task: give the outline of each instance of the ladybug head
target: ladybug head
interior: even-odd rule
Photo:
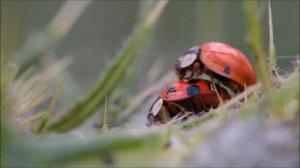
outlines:
[[[197,73],[199,73],[200,69],[199,55],[201,51],[201,47],[200,49],[199,45],[188,50],[180,57],[176,60],[175,67],[176,73],[180,81],[181,80],[188,80],[192,78]]]
[[[158,98],[152,105],[149,112],[147,119],[148,119],[147,124],[149,126],[158,122],[160,122],[160,119],[159,114],[162,110],[163,104],[164,102],[162,98]]]

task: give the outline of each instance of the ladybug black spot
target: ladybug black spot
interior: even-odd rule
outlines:
[[[200,89],[198,87],[194,86],[189,86],[186,91],[188,92],[186,93],[190,96],[195,96],[200,94]]]
[[[229,74],[230,74],[230,67],[225,67],[223,71],[224,73]]]
[[[167,92],[167,93],[176,92],[176,91],[175,87],[170,87]]]

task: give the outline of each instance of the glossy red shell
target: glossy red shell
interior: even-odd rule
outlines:
[[[171,84],[167,87],[162,90],[161,93],[160,92],[162,98],[167,101],[175,101],[185,99],[189,97],[187,94],[186,90],[189,85],[187,82],[182,81],[178,81]],[[173,87],[175,91],[174,92],[170,92],[170,88],[171,90]]]
[[[218,91],[220,98],[218,96],[216,91],[211,88],[214,88],[209,81],[202,80],[194,81],[196,80],[188,82],[182,81],[175,82],[171,84],[167,87],[162,90],[159,97],[153,104],[150,109],[148,116],[148,125],[159,122],[160,123],[164,123],[180,113],[183,112],[187,114],[189,112],[193,112],[194,114],[201,115],[207,112],[212,108],[216,108],[220,103],[220,99],[225,100],[229,100],[230,96],[228,94],[222,87],[216,86],[216,88]]]
[[[234,81],[240,85],[242,87],[244,87],[244,85],[251,85],[256,83],[256,77],[255,72],[252,66],[247,58],[242,52],[231,46],[223,43],[217,42],[209,42],[204,44],[203,43],[201,50],[200,59],[207,68],[216,73],[220,75],[228,78]]]
[[[187,91],[188,87],[192,86],[196,86],[200,90],[200,94],[195,96],[201,96],[204,98],[208,96],[216,96],[216,93],[210,89],[210,82],[204,80],[200,80],[194,83],[190,83],[183,81],[174,82],[160,92],[161,98],[162,98],[166,101],[177,101],[189,98],[192,95],[189,95]],[[227,93],[223,90],[222,89],[220,93],[224,99],[229,99],[229,97]]]

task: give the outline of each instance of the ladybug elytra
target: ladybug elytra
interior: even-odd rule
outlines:
[[[198,114],[209,111],[211,108],[215,108],[219,105],[220,101],[218,97],[216,92],[218,92],[222,100],[229,100],[230,98],[229,94],[222,88],[217,86],[215,90],[211,83],[207,81],[203,80],[199,80],[193,81],[188,82],[182,81],[175,82],[171,84],[161,91],[159,96],[156,101],[152,105],[148,114],[148,125],[152,125],[154,123],[165,123],[171,118],[181,113],[187,115],[188,115],[192,112],[194,114]]]
[[[237,93],[244,90],[245,85],[248,86],[252,85],[256,83],[256,78],[254,70],[252,66],[247,58],[242,52],[235,48],[229,45],[219,42],[208,42],[201,46],[197,46],[192,48],[185,52],[182,56],[178,58],[175,65],[176,73],[179,79],[188,81],[188,80],[200,78],[208,80],[214,80],[215,83],[220,84],[229,88],[235,93]],[[206,78],[203,78],[203,75],[206,75]]]

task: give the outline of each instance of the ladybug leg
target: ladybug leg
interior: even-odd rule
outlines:
[[[241,90],[243,91],[245,88],[241,89],[240,88],[238,85],[232,82],[229,82],[229,85],[232,90],[237,94],[241,93],[240,89]]]
[[[200,70],[201,67],[199,62],[195,62],[197,63],[194,63],[193,68],[193,76],[194,74],[198,76],[201,74],[201,68]]]
[[[185,70],[183,75],[183,79],[184,81],[188,81],[192,78],[194,74],[194,71],[193,66],[192,68]]]
[[[204,110],[204,111],[208,109],[206,102],[205,104],[205,99],[201,98],[203,97],[198,96],[196,98],[195,96],[192,100],[193,104],[195,105],[197,110],[196,112],[197,114],[202,113],[200,112]]]
[[[183,70],[178,68],[177,70],[177,67],[175,71],[177,76],[179,80],[183,80],[184,77]]]
[[[208,106],[204,99],[201,97],[200,100],[201,103],[203,108],[203,111],[207,111],[210,107],[208,107]],[[201,113],[201,112],[200,111],[200,113]]]
[[[202,111],[198,113],[197,116],[199,116],[199,117],[207,113],[206,111]]]
[[[168,108],[169,107],[163,106],[162,109],[162,118],[163,122],[166,122],[170,120],[170,112]]]
[[[170,103],[179,109],[184,113],[184,115],[188,116],[193,113],[187,110],[187,109],[176,103],[172,102],[170,102]]]
[[[190,69],[185,71],[184,77],[187,81],[191,80],[194,76],[194,75],[199,76],[201,73],[201,69],[200,69],[201,67],[199,62],[195,62]],[[188,73],[190,74],[187,74]]]

